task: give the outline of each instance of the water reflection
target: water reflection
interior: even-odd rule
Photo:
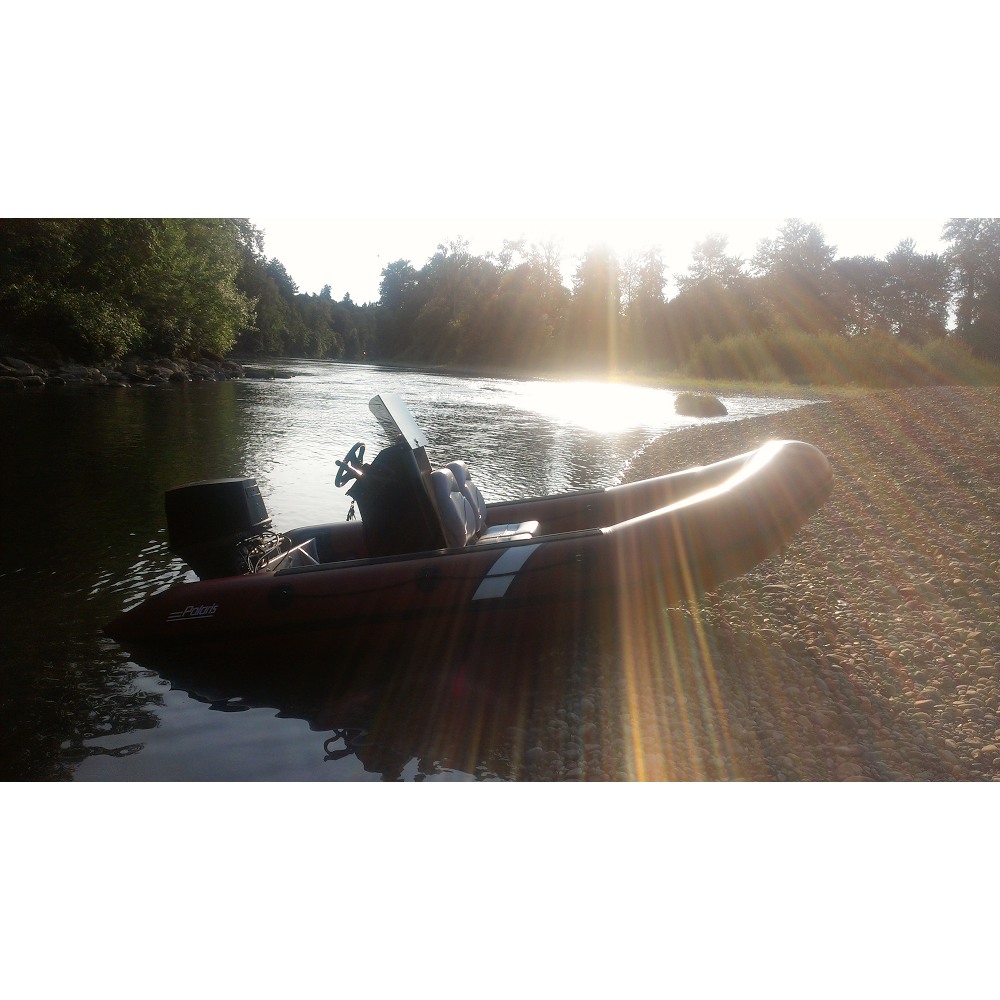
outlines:
[[[211,750],[224,733],[249,746],[255,742],[249,731],[277,720],[298,720],[307,724],[310,744],[286,755],[285,776],[334,779],[366,776],[380,780],[505,779],[517,776],[518,762],[525,750],[513,736],[529,702],[548,705],[553,714],[565,693],[559,688],[577,648],[564,636],[543,638],[527,644],[522,637],[499,642],[469,635],[442,655],[431,659],[417,652],[417,643],[400,645],[406,652],[367,654],[363,637],[352,646],[324,654],[294,652],[264,663],[230,651],[164,653],[158,650],[133,654],[133,669],[169,682],[171,695],[183,694],[216,716],[202,720],[200,742]],[[92,759],[77,776],[94,779],[114,773],[123,778],[158,777],[149,760],[138,757],[128,762]],[[218,777],[210,762],[185,777]],[[250,756],[245,762],[244,777],[254,773],[261,763]],[[107,747],[123,746],[122,740],[101,741]],[[225,773],[232,777],[240,773],[227,763]]]
[[[171,392],[109,390],[100,394],[75,388],[2,399],[6,459],[0,466],[0,518],[6,527],[0,565],[0,596],[5,612],[4,655],[0,668],[0,774],[5,778],[55,778],[68,777],[77,762],[101,750],[87,741],[145,731],[158,725],[159,694],[135,686],[140,674],[117,646],[96,633],[107,616],[186,574],[182,565],[166,552],[161,491],[179,480],[231,474],[244,464],[239,410],[232,385],[219,385],[213,396]]]
[[[414,779],[508,777],[507,769],[497,755],[504,741],[504,730],[514,719],[502,687],[493,691],[482,677],[483,661],[447,662],[389,659],[345,671],[343,662],[290,658],[276,671],[268,665],[236,665],[194,660],[155,663],[158,674],[210,711],[228,715],[268,709],[274,719],[305,721],[312,737],[308,762],[285,777],[351,778],[360,765],[366,775],[388,782],[406,776]],[[327,773],[316,774],[320,764]]]
[[[547,780],[722,779],[748,776],[749,764],[729,739],[730,718],[744,710],[740,676],[723,666],[718,651],[734,639],[719,609],[663,608],[649,601],[626,607],[599,606],[530,636],[466,636],[444,655],[431,659],[401,642],[398,653],[366,655],[365,641],[323,654],[288,653],[263,662],[232,651],[134,654],[135,663],[171,686],[164,698],[174,703],[162,731],[149,734],[145,751],[126,760],[93,757],[78,768],[77,778],[202,779],[274,777],[315,780]],[[204,759],[194,762],[184,754],[185,742],[200,749]],[[123,740],[101,742],[110,748],[126,745]]]

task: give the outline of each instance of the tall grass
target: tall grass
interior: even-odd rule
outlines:
[[[1000,385],[1000,366],[976,359],[965,345],[951,337],[911,345],[887,335],[874,333],[851,338],[784,331],[760,334],[742,334],[719,341],[705,339],[695,346],[684,369],[685,374],[702,379],[789,383],[804,385],[854,385],[873,388],[950,384],[963,385]]]

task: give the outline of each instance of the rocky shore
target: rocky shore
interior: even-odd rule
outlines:
[[[87,366],[70,362],[44,367],[18,358],[8,357],[0,358],[0,392],[17,392],[21,390],[63,386],[69,384],[103,385],[114,387],[209,381],[215,382],[246,378],[263,379],[286,378],[291,376],[269,369],[252,368],[216,355],[203,355],[199,360],[158,358],[150,360],[133,359],[124,362],[117,367]]]
[[[775,557],[689,608],[646,610],[633,636],[622,634],[595,677],[593,666],[570,665],[563,690],[574,691],[556,712],[542,710],[511,734],[525,750],[513,770],[521,778],[789,780],[1000,780],[1000,491],[995,470],[1000,462],[1000,390],[938,387],[866,393],[766,417],[689,428],[661,437],[634,461],[625,479],[632,481],[716,461],[757,447],[771,438],[801,439],[817,446],[830,458],[836,477],[833,495],[796,535],[783,557]]]

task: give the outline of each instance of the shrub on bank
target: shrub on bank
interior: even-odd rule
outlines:
[[[822,385],[855,385],[873,388],[939,384],[1000,385],[1000,367],[975,358],[967,346],[951,337],[910,344],[888,335],[875,333],[850,338],[824,334],[817,335],[787,331],[769,331],[761,334],[744,334],[717,341],[705,339],[695,346],[684,369],[686,375],[704,379]]]

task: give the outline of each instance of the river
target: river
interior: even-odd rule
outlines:
[[[696,420],[675,415],[671,391],[628,384],[470,377],[321,362],[280,362],[287,379],[124,388],[69,386],[0,397],[4,445],[0,501],[6,533],[0,575],[0,599],[5,610],[0,776],[15,780],[462,780],[516,777],[517,740],[525,740],[526,705],[562,726],[599,697],[585,677],[615,670],[584,647],[519,651],[516,691],[497,685],[479,663],[422,663],[412,650],[405,670],[385,664],[349,675],[335,665],[247,664],[243,670],[187,662],[144,664],[99,632],[101,625],[157,589],[194,577],[167,549],[162,491],[198,479],[246,475],[256,477],[277,530],[345,518],[350,500],[334,486],[336,463],[358,439],[367,441],[369,460],[384,443],[366,402],[380,390],[401,394],[429,439],[428,452],[434,465],[465,458],[487,502],[612,484],[620,480],[633,456],[653,439]],[[803,400],[726,396],[730,420],[790,408]],[[601,775],[621,778],[629,770],[606,754]],[[552,763],[552,776],[576,773],[565,761]]]

